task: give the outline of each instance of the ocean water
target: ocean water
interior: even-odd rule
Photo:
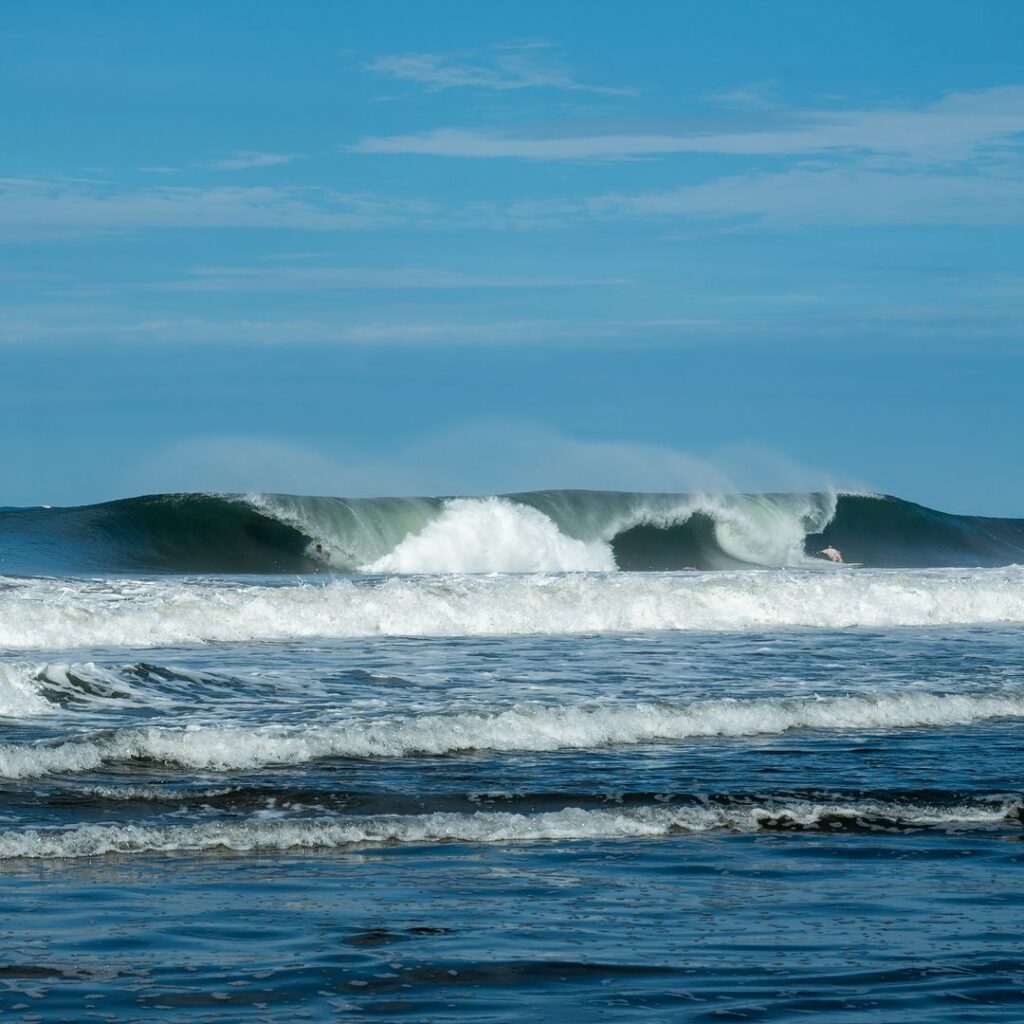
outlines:
[[[354,500],[276,496],[159,496],[76,509],[0,511],[0,1020],[39,1021],[614,1021],[639,1020],[1022,1021],[1024,1013],[1024,522],[947,515],[894,499],[859,495],[654,496],[551,492],[494,498]],[[859,565],[833,565],[813,556],[828,543]]]

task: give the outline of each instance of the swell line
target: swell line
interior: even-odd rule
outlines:
[[[485,811],[466,813],[438,812],[418,815],[338,816],[270,820],[259,817],[187,825],[87,824],[72,828],[0,830],[0,860],[74,858],[118,854],[320,849],[443,842],[496,843],[566,840],[592,840],[728,833],[847,831],[851,832],[960,831],[967,829],[1019,828],[1023,819],[1021,799],[1009,798],[999,802],[975,802],[954,806],[870,801],[764,801],[733,805],[695,804],[679,806],[645,806],[621,810],[587,810],[577,807],[531,814]]]
[[[195,725],[188,728],[156,726],[105,731],[89,738],[53,743],[0,743],[0,777],[14,779],[93,771],[114,763],[153,762],[193,769],[228,771],[286,764],[302,764],[329,758],[397,758],[457,754],[471,751],[538,752],[682,741],[702,738],[777,735],[794,730],[865,731],[965,725],[1000,718],[1024,718],[1024,692],[984,695],[940,694],[915,691],[893,694],[798,698],[699,701],[685,704],[647,703],[601,705],[589,707],[522,704],[485,713],[467,713],[365,721],[356,719],[329,724],[260,727]]]

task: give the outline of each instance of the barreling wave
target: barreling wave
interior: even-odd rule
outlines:
[[[730,495],[726,496],[555,490],[487,497],[358,499],[261,494],[241,495],[187,494],[145,496],[83,507],[0,509],[0,572],[25,575],[104,572],[201,573],[297,573],[320,571],[383,573],[499,572],[722,569],[819,565],[813,556],[828,544],[840,548],[847,561],[873,567],[995,566],[1024,562],[1024,520],[951,515],[893,497],[834,493]],[[327,550],[327,560],[316,557],[317,543]]]
[[[690,801],[673,806],[651,805],[619,809],[589,809],[573,806],[537,813],[491,811],[371,815],[337,815],[270,820],[262,816],[193,824],[87,824],[76,827],[0,831],[0,860],[73,858],[133,853],[325,849],[381,845],[459,842],[480,844],[554,840],[601,840],[715,833],[964,831],[1020,828],[1022,817],[1020,798],[967,799],[953,804],[916,801],[892,801],[840,797],[832,799],[770,798]]]

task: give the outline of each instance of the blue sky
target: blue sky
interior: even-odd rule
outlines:
[[[74,503],[165,489],[258,489],[341,494],[474,492],[560,486],[656,489],[797,489],[831,484],[871,487],[956,511],[1024,515],[1021,312],[1024,304],[1024,6],[1016,2],[897,4],[614,2],[477,3],[39,2],[9,7],[0,44],[5,142],[0,170],[0,504]]]

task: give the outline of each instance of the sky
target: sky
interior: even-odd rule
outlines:
[[[4,143],[0,159],[0,505],[75,504],[167,490],[270,491],[347,495],[498,492],[551,487],[663,490],[797,490],[831,486],[877,490],[956,512],[1024,516],[1024,4],[933,0],[929,4],[625,0],[301,2],[36,2],[6,6],[0,48]]]

